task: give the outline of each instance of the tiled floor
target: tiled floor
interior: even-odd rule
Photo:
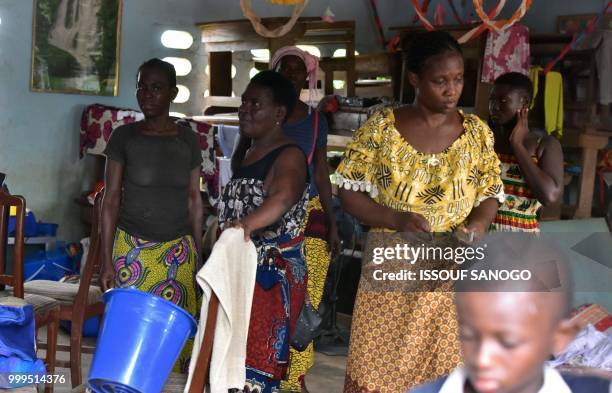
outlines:
[[[55,384],[54,389],[54,393],[68,393],[72,391],[71,387],[70,370],[67,368],[56,368],[55,373],[57,375],[63,376],[64,383]],[[91,364],[92,356],[91,354],[82,354],[82,366],[83,380],[86,380],[86,377]],[[68,345],[69,343],[70,335],[62,329],[60,329],[58,339],[58,344]],[[57,352],[56,358],[59,360],[69,361],[69,352]],[[96,341],[91,338],[84,338],[86,345],[93,345]],[[46,338],[46,333],[43,328],[38,334],[39,337]],[[44,359],[45,355],[45,350],[40,350],[38,354],[39,357]]]
[[[310,393],[333,393],[342,392],[346,360],[346,356],[329,356],[319,353],[315,353],[315,364],[306,377],[306,383]],[[61,368],[57,368],[55,373],[65,377],[65,382],[61,384],[55,384],[54,393],[71,393],[70,373],[70,369]],[[92,355],[82,354],[83,376],[85,382],[91,363]],[[60,335],[57,341],[62,344],[69,344],[69,335],[64,331],[60,329]],[[58,352],[57,359],[68,360],[69,356],[68,352]],[[38,337],[46,337],[46,332],[40,331]],[[44,358],[44,352],[42,349],[39,353],[39,357]],[[93,343],[93,339],[86,339],[88,343]]]
[[[329,356],[316,352],[315,355],[315,364],[306,377],[306,386],[310,393],[339,393],[343,390],[346,362],[346,356]]]

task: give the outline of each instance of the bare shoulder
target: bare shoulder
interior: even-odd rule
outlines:
[[[541,137],[540,145],[544,147],[548,147],[552,146],[557,147],[561,147],[561,143],[560,142],[556,137],[550,135],[546,135]]]
[[[393,108],[388,108],[392,112],[394,119],[395,117],[396,122],[400,122],[408,121],[412,120],[416,118],[416,114],[415,107],[411,105],[404,105],[399,107]]]
[[[297,145],[292,145],[283,149],[279,155],[277,159],[277,163],[281,164],[284,168],[291,167],[295,167],[302,166],[306,164],[306,157],[304,153],[301,148]]]
[[[546,152],[562,152],[562,147],[560,141],[556,137],[549,135],[545,135],[540,138],[540,141],[537,147],[539,157]]]
[[[417,113],[414,106],[410,105],[406,105],[394,109],[390,109],[388,114],[389,120],[393,122],[395,127],[400,133],[404,135],[410,132],[416,125],[418,120]]]
[[[413,116],[415,112],[415,107],[412,105],[404,105],[393,108],[392,109],[392,110],[395,116]]]
[[[269,174],[269,179],[275,178],[280,179],[289,179],[302,181],[307,176],[308,170],[307,158],[298,145],[291,145],[282,150],[276,159]]]

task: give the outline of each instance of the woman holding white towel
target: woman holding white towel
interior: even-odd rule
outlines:
[[[242,102],[239,112],[240,126],[242,135],[251,139],[250,148],[243,153],[233,155],[233,179],[224,187],[219,206],[219,222],[222,229],[229,227],[242,227],[246,237],[251,239],[257,248],[258,262],[255,287],[249,325],[246,366],[247,376],[245,391],[266,393],[279,390],[281,378],[287,373],[290,344],[294,326],[304,301],[307,283],[307,270],[302,251],[303,229],[309,193],[307,159],[302,150],[284,135],[282,125],[296,104],[297,98],[292,83],[277,72],[263,71],[252,79],[242,97]]]

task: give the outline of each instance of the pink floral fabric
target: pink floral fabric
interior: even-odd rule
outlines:
[[[482,75],[482,82],[491,83],[498,77],[503,74],[510,72],[519,72],[528,75],[530,59],[529,34],[529,29],[523,25],[514,25],[507,29],[499,31],[489,31],[485,48],[484,61]]]
[[[112,132],[116,128],[122,125],[135,122],[144,118],[141,112],[129,109],[124,109],[98,104],[94,104],[85,108],[82,114],[80,129],[80,157],[82,158],[85,153],[101,155],[104,150]]]
[[[85,108],[82,114],[80,129],[80,157],[82,158],[85,153],[101,155],[104,150],[113,130],[122,125],[132,123],[143,119],[144,115],[138,111],[130,109],[124,109],[98,104],[94,104]],[[216,165],[213,129],[209,124],[188,118],[176,120],[176,123],[190,128],[198,134],[202,157],[202,173],[204,189],[208,194],[212,203],[216,201],[218,195],[217,188],[219,172]]]

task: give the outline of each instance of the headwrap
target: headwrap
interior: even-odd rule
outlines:
[[[314,104],[314,100],[317,83],[317,79],[319,59],[315,56],[294,46],[286,46],[277,50],[271,60],[269,68],[276,71],[280,70],[281,59],[286,56],[297,56],[304,62],[306,69],[309,88],[309,113],[310,111],[310,107]]]

